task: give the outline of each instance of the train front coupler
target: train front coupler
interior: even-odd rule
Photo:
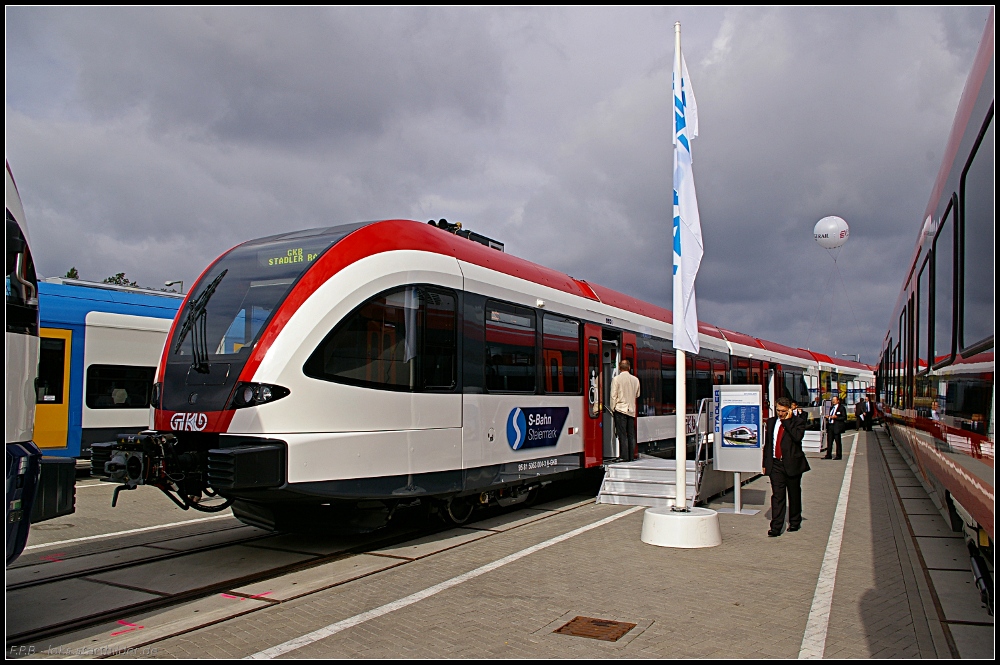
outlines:
[[[227,502],[224,506],[207,508],[198,504],[203,496],[214,496],[205,483],[201,456],[197,450],[186,450],[173,433],[150,431],[133,434],[121,434],[115,442],[93,444],[92,448],[91,473],[105,481],[120,483],[115,489],[112,501],[112,508],[116,506],[119,494],[123,491],[135,490],[139,485],[148,485],[158,488],[179,507],[184,510],[191,508],[207,512],[215,512],[229,506]]]

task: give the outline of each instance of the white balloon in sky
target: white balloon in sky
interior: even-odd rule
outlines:
[[[835,249],[843,245],[849,237],[850,232],[849,227],[845,220],[836,216],[827,216],[818,221],[814,228],[814,238],[820,245],[826,249]]]

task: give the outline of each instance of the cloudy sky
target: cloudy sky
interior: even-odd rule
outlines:
[[[99,280],[122,271],[145,287],[180,278],[189,284],[214,257],[241,241],[278,232],[380,218],[449,219],[504,242],[511,253],[670,308],[671,149],[669,113],[674,21],[682,21],[684,51],[700,112],[700,136],[692,146],[706,253],[696,285],[701,320],[790,345],[875,359],[911,253],[960,95],[989,12],[988,7],[906,8],[252,8],[44,8],[6,7],[5,146],[29,222],[39,274],[57,277],[75,265],[84,279]],[[851,225],[851,238],[835,262],[812,238],[813,224],[826,215],[840,215]]]

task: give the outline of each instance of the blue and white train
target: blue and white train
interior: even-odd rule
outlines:
[[[40,347],[35,402],[35,443],[47,455],[89,459],[91,445],[96,442],[114,441],[119,433],[136,433],[148,427],[154,376],[170,325],[183,299],[182,294],[61,278],[46,278],[39,281]]]

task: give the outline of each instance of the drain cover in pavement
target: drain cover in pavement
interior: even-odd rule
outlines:
[[[614,642],[621,638],[638,624],[595,618],[578,616],[553,632],[575,636]]]

